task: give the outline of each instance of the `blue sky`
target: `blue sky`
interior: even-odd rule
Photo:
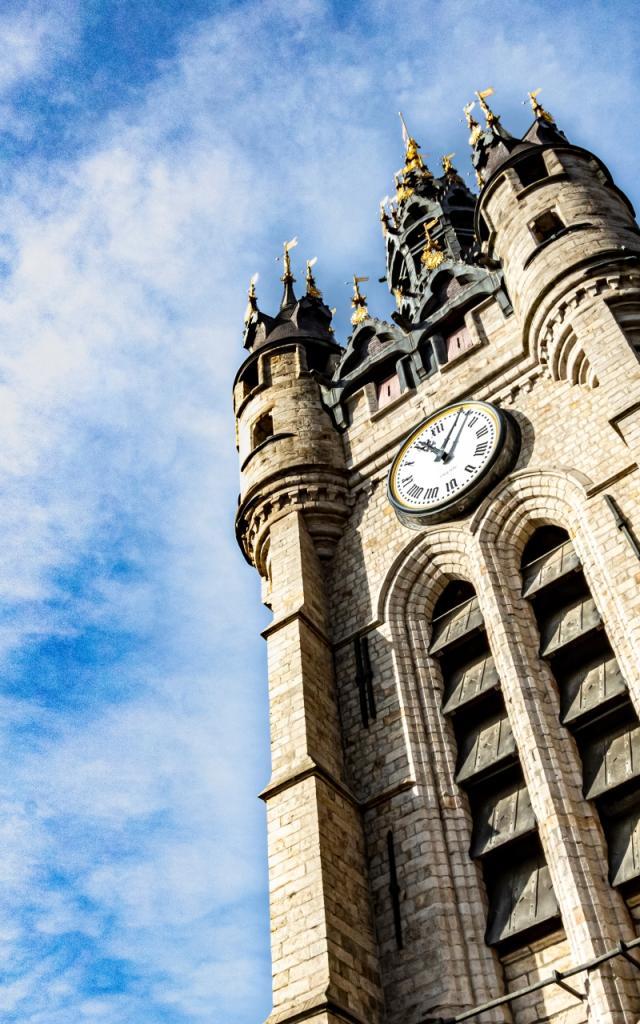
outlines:
[[[210,0],[21,0],[0,7],[0,437],[0,706],[2,729],[0,900],[0,1019],[21,1024],[161,1024],[246,1024],[264,1019],[270,1007],[264,815],[256,794],[268,780],[268,718],[259,583],[236,550],[232,527],[238,483],[229,388],[239,361],[246,283],[257,270],[260,305],[270,311],[279,299],[277,255],[284,239],[299,234],[298,261],[318,255],[317,275],[344,341],[348,327],[350,274],[382,275],[384,263],[376,210],[402,160],[398,108],[432,160],[455,149],[461,172],[470,169],[461,108],[477,88],[495,86],[495,108],[515,133],[530,123],[525,92],[536,87],[572,140],[598,152],[637,204],[638,29],[635,3],[413,2],[326,3],[316,0],[221,3]],[[392,308],[383,285],[368,285],[371,310],[387,317]]]

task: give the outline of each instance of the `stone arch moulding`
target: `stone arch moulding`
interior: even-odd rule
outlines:
[[[456,952],[457,963],[448,965],[447,976],[457,979],[458,992],[449,994],[453,1004],[461,1007],[493,998],[504,991],[504,983],[494,952],[485,944],[486,910],[478,896],[484,892],[479,867],[468,855],[471,831],[470,811],[454,780],[456,768],[456,743],[450,725],[441,713],[442,681],[437,661],[428,654],[431,612],[448,581],[460,577],[475,584],[476,575],[467,527],[456,524],[413,536],[391,566],[378,597],[378,621],[386,624],[390,635],[398,701],[405,725],[405,736],[420,799],[429,805],[431,824],[429,859],[432,870],[438,874],[438,889],[442,905],[438,923],[440,948]],[[457,864],[455,876],[450,865]]]
[[[520,561],[525,545],[537,527],[544,524],[559,525],[567,530],[579,556],[590,589],[600,610],[613,648],[629,686],[636,708],[640,713],[640,690],[633,685],[640,667],[634,645],[640,637],[633,635],[619,589],[612,587],[609,565],[611,554],[608,544],[618,545],[621,557],[631,573],[638,569],[630,551],[624,543],[601,494],[589,498],[588,489],[594,483],[582,473],[563,467],[547,470],[524,470],[513,474],[492,491],[476,511],[469,524],[470,531],[476,538],[479,556],[486,567],[497,572],[516,603],[520,600]]]

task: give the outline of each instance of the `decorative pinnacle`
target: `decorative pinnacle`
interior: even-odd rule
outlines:
[[[283,243],[283,274],[280,279],[284,285],[283,295],[280,308],[284,309],[288,306],[292,305],[296,302],[296,298],[293,287],[295,280],[291,270],[291,265],[289,251],[298,244],[298,240],[295,236],[294,238]],[[278,262],[280,257],[275,257]]]
[[[386,236],[390,228],[389,215],[386,209],[386,205],[390,198],[386,197],[380,203],[380,219],[382,226],[383,235]]]
[[[298,238],[294,237],[292,240],[283,242],[283,274],[280,280],[285,284],[291,284],[295,282],[291,269],[291,265],[289,251],[298,244]]]
[[[457,175],[457,172],[455,168],[452,163],[452,159],[456,154],[451,152],[450,154],[442,156],[441,161],[442,166],[444,174],[448,177]]]
[[[366,302],[366,296],[361,293],[359,287],[360,283],[368,282],[369,278],[364,276],[359,276],[353,275],[353,296],[351,302],[354,309],[351,319],[352,325],[356,326],[369,316]]]
[[[313,257],[312,259],[306,261],[306,295],[318,298],[322,298],[322,295],[316,284],[312,269],[317,261],[317,257]]]
[[[248,324],[254,315],[258,312],[256,292],[255,286],[260,275],[256,273],[251,277],[248,292],[248,302],[245,313],[244,319],[244,323]]]
[[[494,94],[494,90],[491,86],[486,89],[481,91],[476,91],[475,95],[477,96],[481,107],[485,115],[487,126],[491,127],[495,122],[499,120],[498,116],[491,110],[486,102],[486,98]]]
[[[438,218],[434,218],[428,223],[424,222],[425,244],[421,257],[421,261],[426,268],[431,271],[435,269],[444,261],[445,257],[440,244],[437,240],[432,238],[431,231],[438,223]]]
[[[470,130],[469,143],[472,147],[475,147],[482,133],[482,130],[479,124],[472,115],[472,111],[475,106],[475,101],[470,101],[463,109],[467,123]]]
[[[550,124],[555,124],[553,116],[538,102],[537,97],[541,91],[541,87],[528,93],[529,98],[534,115],[537,119],[541,119]]]
[[[423,178],[427,179],[432,177],[431,173],[425,163],[419,151],[420,147],[416,140],[409,133],[403,114],[399,112],[402,128],[402,134],[405,147],[405,165],[402,170],[395,175],[396,188],[398,201],[402,202],[415,192],[415,188],[406,180],[409,175],[418,175]]]

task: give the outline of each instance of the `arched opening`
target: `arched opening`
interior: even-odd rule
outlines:
[[[268,412],[261,415],[256,421],[253,427],[252,436],[252,448],[254,449],[265,441],[274,434],[272,415]]]
[[[433,609],[430,654],[439,661],[444,687],[442,711],[452,724],[457,746],[456,782],[467,795],[473,823],[470,856],[481,863],[489,904],[486,940],[492,946],[518,945],[557,928],[558,909],[538,835],[536,823],[523,776],[483,618],[473,586],[467,580],[457,579],[449,583]]]
[[[578,556],[567,532],[557,526],[543,526],[536,531],[524,550],[521,569],[524,595],[532,604],[540,636],[540,655],[549,666],[559,690],[561,722],[575,738],[582,762],[584,795],[597,809],[608,844],[610,881],[613,886],[638,889],[640,880],[640,724],[606,632],[600,612],[592,596]]]

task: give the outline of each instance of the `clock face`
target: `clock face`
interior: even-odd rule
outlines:
[[[389,497],[402,521],[409,525],[422,525],[462,514],[509,468],[517,449],[515,430],[500,410],[485,402],[463,401],[448,406],[434,413],[416,428],[405,440],[392,464],[388,483]]]

